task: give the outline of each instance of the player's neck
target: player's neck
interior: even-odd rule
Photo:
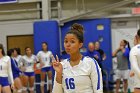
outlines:
[[[46,51],[48,50],[43,50],[44,53],[48,52]]]
[[[27,54],[27,57],[31,57],[32,55],[33,54],[29,54],[28,56]]]
[[[80,60],[82,57],[83,56],[79,53],[81,52],[73,54],[70,56],[70,61],[74,62]]]

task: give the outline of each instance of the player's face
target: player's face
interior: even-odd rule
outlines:
[[[47,51],[47,45],[46,44],[42,44],[42,47],[43,51]]]
[[[120,46],[123,46],[124,48],[125,44],[123,40],[120,42]]]
[[[15,57],[17,57],[18,54],[16,50],[14,50],[13,55]]]
[[[99,42],[96,42],[95,44],[95,48],[98,49],[100,48],[100,46]]]
[[[79,49],[82,47],[83,43],[80,43],[77,37],[73,34],[68,34],[65,36],[64,43],[65,51],[69,54],[71,55],[79,52]]]
[[[89,43],[88,46],[89,51],[93,52],[95,49],[95,47],[93,43]]]
[[[137,45],[138,44],[138,40],[135,36],[134,41],[134,45]]]
[[[29,55],[33,54],[32,53],[31,49],[29,48],[26,49],[26,54]]]

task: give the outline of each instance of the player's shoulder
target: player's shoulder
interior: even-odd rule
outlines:
[[[46,52],[49,54],[52,54],[52,52],[50,51]]]
[[[83,59],[84,62],[92,62],[97,61],[95,59],[88,56],[84,56]]]
[[[133,47],[132,46],[131,52],[135,51],[140,50],[140,44],[137,45]]]
[[[21,59],[26,59],[27,57],[28,56],[25,55],[21,56]]]
[[[42,54],[44,52],[42,50],[37,53],[38,54]]]
[[[95,59],[88,56],[83,56],[81,60],[83,64],[86,64],[84,65],[89,64],[90,64],[90,65],[94,63],[95,62],[97,61]],[[70,58],[66,58],[68,59],[65,59],[62,61],[61,62],[62,65],[68,64],[69,61],[70,63]]]
[[[32,53],[32,57],[35,58],[37,56],[33,54]]]
[[[70,63],[70,58],[69,58],[62,60],[60,63],[63,65],[68,64],[69,61]]]
[[[4,60],[10,60],[10,57],[8,56],[4,56]]]

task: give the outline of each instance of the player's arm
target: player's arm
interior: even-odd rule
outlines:
[[[56,72],[54,80],[53,91],[52,93],[63,93],[62,82],[62,72],[63,68],[61,63],[59,61],[58,56],[56,56],[56,60],[52,55],[52,60],[53,68],[54,68]]]
[[[19,61],[19,68],[23,73],[26,69],[25,68],[25,61],[23,57],[21,57]]]
[[[59,73],[56,72],[54,80],[53,90],[52,93],[63,93],[62,82],[62,75],[63,74]]]
[[[123,48],[125,49],[122,49],[123,54],[125,57],[129,57],[129,52],[131,51],[127,48]]]
[[[116,57],[117,54],[120,49],[121,48],[119,48],[115,50],[112,54],[113,57]]]
[[[102,50],[103,53],[102,58],[103,61],[107,58],[105,52]]]
[[[91,61],[91,72],[90,76],[92,83],[94,93],[103,93],[103,87],[102,76],[101,69],[98,64],[96,60],[93,59],[92,63]]]
[[[138,76],[140,79],[140,71],[137,60],[137,54],[135,50],[133,49],[130,53],[130,58],[131,66],[134,71]]]
[[[11,57],[11,67],[15,69],[16,71],[21,72],[19,68],[16,66],[15,65],[14,61]]]
[[[10,57],[8,60],[8,75],[11,82],[11,87],[14,88],[14,82],[12,70],[11,66],[12,68],[11,63]]]

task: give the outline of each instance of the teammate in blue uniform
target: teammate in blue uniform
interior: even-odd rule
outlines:
[[[19,77],[21,72],[19,68],[18,69],[18,64],[16,60],[12,57],[15,57],[13,56],[15,51],[17,50],[14,49],[10,49],[7,54],[9,55],[7,56],[11,57],[10,60],[11,58],[11,63],[13,75],[15,87],[15,91],[18,93],[22,93],[22,85],[21,81]]]

